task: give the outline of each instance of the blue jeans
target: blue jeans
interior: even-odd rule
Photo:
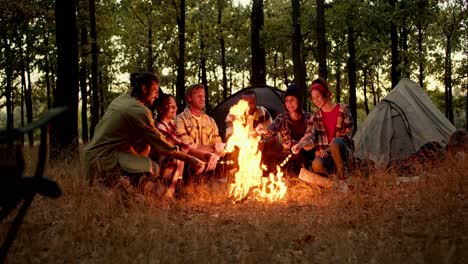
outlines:
[[[316,156],[312,163],[312,170],[317,173],[322,174],[328,175],[336,172],[336,176],[340,179],[343,180],[348,177],[348,171],[351,161],[353,157],[352,150],[348,146],[345,140],[341,138],[334,138],[327,149],[328,155],[326,158],[323,158]]]

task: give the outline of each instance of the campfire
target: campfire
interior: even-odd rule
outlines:
[[[270,173],[269,177],[263,177],[263,171],[267,169],[265,165],[261,163],[262,152],[258,149],[258,145],[260,137],[250,132],[254,130],[247,121],[248,103],[241,99],[236,105],[232,106],[229,113],[235,116],[233,124],[233,133],[227,142],[226,151],[230,152],[234,151],[235,147],[239,147],[239,153],[237,162],[239,169],[235,174],[235,181],[230,186],[229,196],[236,202],[248,199],[253,199],[259,201],[279,201],[286,195],[287,187],[283,178],[283,173],[280,166],[277,166],[277,174]]]

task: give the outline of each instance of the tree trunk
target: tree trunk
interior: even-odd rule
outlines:
[[[261,33],[264,23],[264,19],[263,0],[253,0],[251,16],[251,36],[252,70],[251,77],[250,81],[251,85],[266,85],[266,55],[264,46],[263,41],[261,38]]]
[[[371,91],[373,98],[373,106],[375,106],[377,104],[376,100],[376,96],[375,81],[371,70],[370,76],[371,74],[370,78],[371,82]]]
[[[50,109],[52,104],[51,103],[51,87],[50,78],[49,53],[48,49],[49,45],[49,37],[47,31],[46,33],[46,29],[44,29],[44,45],[47,49],[45,53],[45,58],[44,56],[45,64],[45,79],[46,89],[47,105],[47,109]]]
[[[316,17],[317,39],[318,60],[319,66],[319,76],[327,80],[327,65],[326,60],[327,50],[327,46],[325,32],[326,34],[325,23],[325,0],[317,0],[317,13]]]
[[[363,70],[363,78],[364,76],[363,88],[364,102],[366,114],[367,116],[369,113],[368,99],[367,94],[367,70]]]
[[[56,95],[54,102],[54,107],[60,107],[64,106],[68,107],[68,111],[64,114],[54,120],[52,125],[51,156],[52,159],[62,158],[66,156],[76,157],[78,154],[78,90],[78,55],[76,17],[76,7],[74,1],[55,1],[55,8],[56,41],[57,49],[57,80]]]
[[[185,99],[185,70],[184,66],[185,62],[185,10],[185,0],[180,0],[180,12],[177,17],[179,44],[179,52],[177,60],[177,71],[176,90],[176,94],[177,104],[179,111],[183,111],[186,104]]]
[[[409,51],[408,50],[408,31],[406,23],[406,20],[405,23],[402,28],[401,36],[400,41],[401,39],[401,45],[403,52],[402,61],[403,59],[403,68],[402,66],[403,71],[402,73],[403,77],[408,78],[410,77],[410,65],[408,55]]]
[[[106,105],[105,96],[105,86],[103,80],[103,75],[102,71],[99,71],[98,74],[98,82],[99,92],[98,92],[100,96],[99,97],[99,110],[100,108],[99,115],[99,120],[104,114]]]
[[[382,89],[381,91],[380,80],[380,76],[378,71],[376,72],[377,76],[377,81],[376,79],[377,84],[376,95],[377,99],[377,103],[379,103],[381,99],[381,97],[380,99],[381,93]]]
[[[80,21],[81,25],[81,38],[80,36],[81,44],[81,57],[79,77],[80,81],[81,103],[81,119],[82,139],[85,144],[89,141],[88,127],[87,114],[87,72],[88,64],[87,66],[88,48],[88,33],[86,24],[84,21]]]
[[[91,50],[91,105],[90,110],[91,114],[90,135],[91,140],[94,135],[94,130],[99,121],[100,117],[99,111],[100,107],[99,103],[99,99],[98,74],[98,55],[97,40],[96,23],[95,0],[89,0],[90,26]]]
[[[419,65],[419,73],[418,78],[420,87],[423,89],[424,89],[424,61],[425,63],[423,48],[423,30],[421,26],[418,26],[418,45]]]
[[[31,40],[29,34],[26,34],[26,63],[25,65],[27,77],[27,81],[28,85],[26,86],[25,95],[26,120],[28,124],[32,123],[33,119],[32,92],[31,71],[30,69],[31,61]],[[34,136],[33,131],[29,131],[31,132],[28,132],[28,139],[29,145],[31,148],[34,144]]]
[[[300,6],[300,0],[292,0],[292,18],[293,38],[291,47],[292,49],[292,54],[294,71],[295,83],[299,90],[301,95],[305,95],[307,90],[305,80],[306,76],[305,69],[305,65],[303,59],[302,48],[303,50],[303,44],[301,31],[300,16],[301,7]],[[307,98],[306,96],[302,96],[302,105],[306,105]]]
[[[26,90],[24,94],[24,101],[26,108],[26,121],[28,124],[32,123],[33,116],[32,115],[32,92],[31,75],[31,71],[29,67],[30,63],[31,63],[29,57],[29,48],[27,48],[26,55],[26,75],[28,79],[28,85],[26,86]],[[29,145],[30,147],[34,146],[34,136],[33,131],[29,131],[31,132],[28,132],[28,139]]]
[[[353,135],[357,128],[357,110],[356,87],[356,54],[354,34],[354,30],[351,25],[348,25],[348,50],[349,54],[348,63],[348,67],[349,89],[349,105],[351,114],[354,122]]]
[[[203,85],[205,88],[205,108],[206,112],[210,112],[211,111],[209,90],[207,77],[206,60],[206,55],[204,40],[204,30],[202,27],[201,31],[200,42],[200,50],[201,54],[200,63],[201,77],[201,81]]]
[[[229,81],[230,79],[229,86],[229,95],[232,95],[233,77],[232,76],[232,67],[230,67],[229,70]]]
[[[289,83],[288,74],[286,60],[285,55],[283,52],[282,57],[283,71],[283,75],[285,86],[288,87],[289,85]]]
[[[147,50],[147,66],[146,68],[147,72],[152,72],[154,71],[153,62],[153,56],[152,37],[152,25],[151,18],[149,18],[148,25],[148,31]]]
[[[224,41],[224,38],[222,20],[222,14],[224,7],[224,1],[222,0],[218,0],[218,19],[219,33],[218,31],[219,36],[221,55],[222,77],[223,95],[223,99],[226,99],[228,95],[227,72],[226,57],[225,39]]]
[[[6,81],[6,85],[5,94],[6,100],[7,118],[6,129],[9,130],[13,129],[14,124],[13,123],[13,103],[12,96],[13,68],[13,63],[11,53],[11,47],[7,36],[5,34],[4,43],[4,54],[6,63],[5,67]]]
[[[392,61],[391,71],[392,89],[397,85],[401,77],[401,73],[399,65],[400,60],[398,48],[398,35],[397,26],[393,20],[390,23],[391,46],[391,63]],[[389,0],[389,3],[392,8],[392,12],[396,12],[395,8],[397,0]]]
[[[341,73],[342,75],[340,64],[339,66],[339,62],[337,62],[335,77],[336,79],[336,100],[339,104],[341,101]]]
[[[20,108],[20,112],[21,118],[20,116],[21,123],[21,127],[24,127],[25,123],[24,116],[24,103],[25,99],[26,83],[26,74],[23,58],[22,60],[23,64],[21,68],[21,87],[20,104],[21,104]],[[21,145],[24,145],[24,135],[22,134],[20,139],[21,143]]]
[[[274,65],[273,66],[274,70],[273,75],[273,86],[276,87],[277,87],[277,74],[276,70],[278,66],[278,62],[277,64],[278,58],[278,53],[279,52],[275,51],[273,61]]]
[[[444,85],[445,83],[445,114],[446,116],[453,125],[454,121],[453,111],[452,100],[452,72],[451,51],[451,36],[445,36],[447,37],[446,41],[445,62]]]

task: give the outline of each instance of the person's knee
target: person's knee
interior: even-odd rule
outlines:
[[[324,163],[321,159],[320,159],[317,158],[312,161],[312,169],[314,172],[323,173],[327,173],[327,170]]]

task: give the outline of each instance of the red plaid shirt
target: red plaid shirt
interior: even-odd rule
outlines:
[[[322,121],[323,119],[322,115],[320,110],[317,110],[311,117],[308,121],[306,134],[304,136],[300,141],[308,144],[304,147],[307,151],[315,147],[317,151],[328,148],[330,143],[325,129]],[[339,111],[336,125],[335,134],[335,138],[342,138],[348,143],[348,147],[354,149],[352,141],[353,125],[354,127],[353,119],[348,107],[342,104],[338,104],[339,106]]]
[[[278,115],[273,122],[268,128],[267,136],[275,135],[279,133],[284,144],[288,146],[292,146],[297,143],[298,137],[295,141],[292,137],[292,133],[293,121],[288,112]],[[307,124],[312,115],[308,112],[303,111],[302,113],[303,117],[301,119]]]
[[[156,119],[155,122],[155,126],[165,137],[168,142],[179,147],[181,150],[186,151],[190,148],[190,144],[185,143],[180,139],[177,136],[176,131],[176,127],[175,123],[172,119],[167,126],[165,123],[158,119]]]

